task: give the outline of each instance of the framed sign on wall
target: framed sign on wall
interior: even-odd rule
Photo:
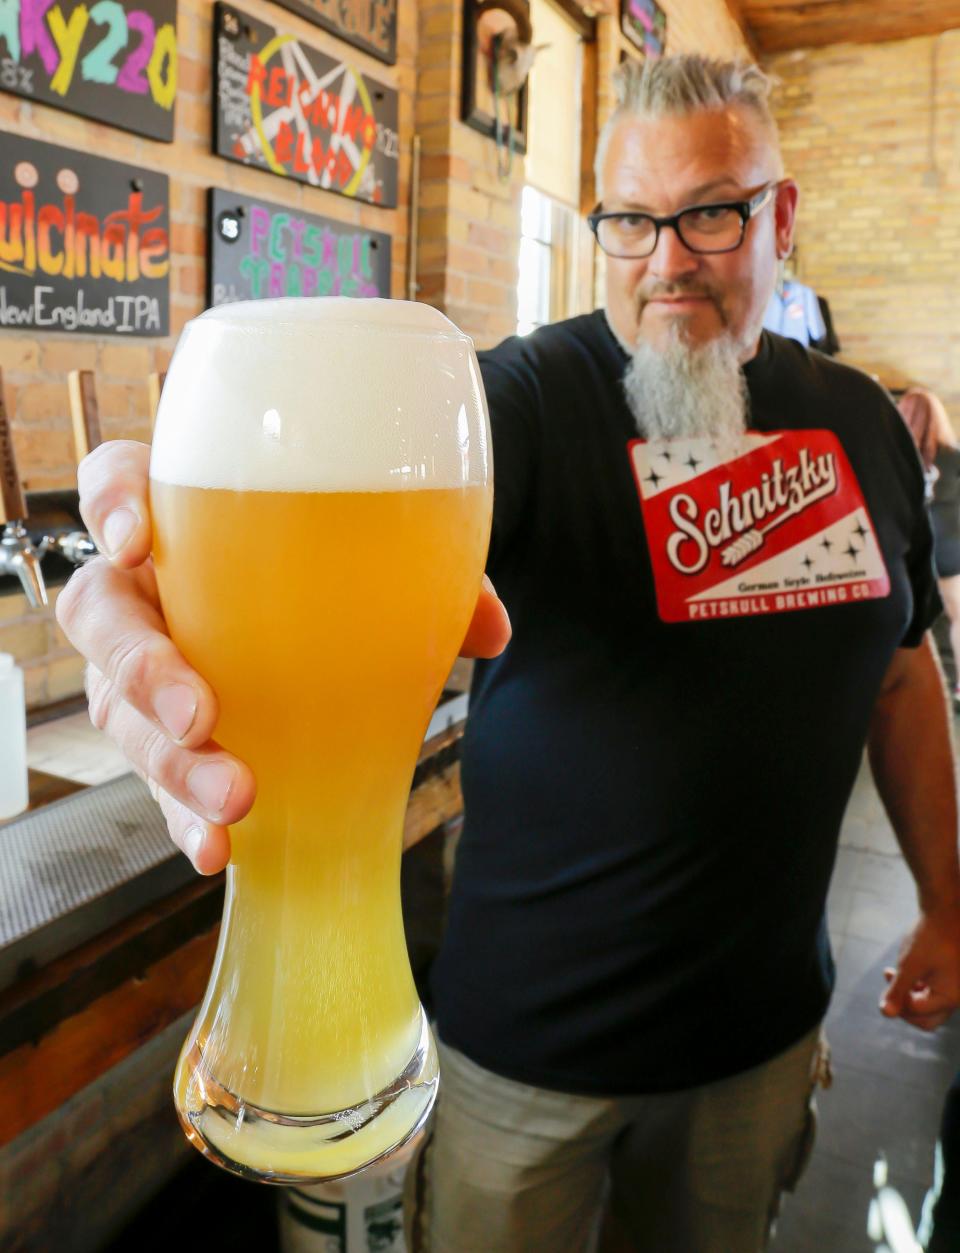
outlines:
[[[336,35],[352,45],[389,64],[396,62],[397,0],[276,0],[279,4]]]
[[[288,34],[255,19],[222,2],[216,7],[214,150],[220,156],[349,197],[388,207],[396,207],[399,154],[397,91]]]
[[[0,7],[0,89],[158,140],[171,143],[174,136],[174,107],[178,74],[176,0],[98,0],[90,6],[78,0],[4,0]]]
[[[121,335],[164,336],[169,332],[169,184],[165,175],[3,132],[0,136],[0,221],[6,225],[0,235],[0,328]]]
[[[621,0],[621,29],[626,38],[645,56],[658,57],[663,54],[666,43],[666,15],[655,0]]]
[[[391,240],[389,236],[271,202],[219,189],[209,190],[209,228],[208,303],[213,306],[241,300],[294,296],[390,296]]]

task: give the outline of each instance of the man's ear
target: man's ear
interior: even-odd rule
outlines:
[[[776,249],[778,260],[784,260],[789,256],[792,246],[799,192],[797,185],[792,179],[785,179],[778,184],[774,211],[775,215]]]

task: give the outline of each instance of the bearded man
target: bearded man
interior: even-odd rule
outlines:
[[[431,1141],[411,1174],[411,1246],[439,1253],[580,1253],[593,1247],[607,1196],[641,1253],[755,1253],[765,1246],[781,1192],[799,1176],[811,1137],[810,1103],[833,970],[823,911],[842,817],[865,746],[919,892],[920,916],[884,996],[883,1011],[931,1031],[960,1002],[960,880],[946,697],[926,632],[938,608],[920,467],[909,436],[888,396],[866,376],[760,329],[779,261],[790,251],[798,189],[784,174],[764,76],[754,67],[684,56],[627,68],[618,81],[620,105],[601,136],[597,172],[602,204],[589,220],[606,257],[606,308],[508,341],[480,358],[493,427],[496,492],[490,570],[513,622],[512,642],[496,600],[484,594],[466,648],[492,659],[478,664],[462,761],[465,815],[442,950],[432,979],[443,1077]],[[254,784],[245,766],[210,743],[216,701],[163,635],[141,566],[149,550],[145,452],[124,446],[97,452],[80,473],[85,519],[112,553],[76,578],[58,603],[65,630],[90,659],[93,712],[156,784],[175,840],[208,873],[227,860],[226,826],[249,808]],[[197,763],[224,771],[208,802],[189,787]]]
[[[779,263],[790,251],[798,189],[784,174],[764,77],[757,69],[679,56],[622,71],[617,109],[601,136],[596,170],[601,204],[589,221],[606,256],[606,307],[480,354],[493,431],[496,499],[489,572],[510,614],[514,637],[502,657],[478,665],[463,756],[465,813],[446,934],[433,979],[444,1079],[425,1181],[436,1253],[587,1249],[606,1182],[635,1247],[645,1253],[755,1253],[764,1246],[781,1190],[796,1178],[809,1144],[812,1076],[834,973],[823,912],[841,821],[868,734],[879,783],[921,890],[922,921],[887,998],[888,1011],[931,1027],[957,1003],[960,944],[954,793],[943,687],[925,633],[937,609],[920,468],[891,400],[866,376],[760,329]]]

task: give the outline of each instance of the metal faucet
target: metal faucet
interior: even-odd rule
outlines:
[[[0,575],[15,575],[19,578],[29,604],[34,609],[46,606],[49,602],[41,565],[42,558],[49,552],[56,552],[77,567],[99,553],[96,545],[87,532],[79,530],[61,531],[46,535],[35,545],[20,520],[6,523],[0,539]]]
[[[81,565],[99,553],[96,544],[87,532],[79,530],[59,531],[43,536],[36,551],[40,557],[51,551],[56,552],[76,566]]]
[[[44,549],[35,548],[27,532],[20,521],[7,522],[0,539],[0,574],[18,575],[29,605],[35,609],[48,605],[47,592],[40,564]]]

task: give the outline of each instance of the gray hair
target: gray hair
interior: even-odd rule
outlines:
[[[666,116],[681,116],[702,110],[719,110],[733,104],[751,111],[769,133],[778,165],[778,174],[783,174],[777,127],[768,101],[774,80],[754,64],[745,60],[723,61],[692,54],[682,54],[638,61],[631,58],[624,62],[612,76],[618,106],[602,128],[598,139],[594,171],[598,193],[601,188],[603,166],[611,134],[619,121],[627,116],[654,119]]]

